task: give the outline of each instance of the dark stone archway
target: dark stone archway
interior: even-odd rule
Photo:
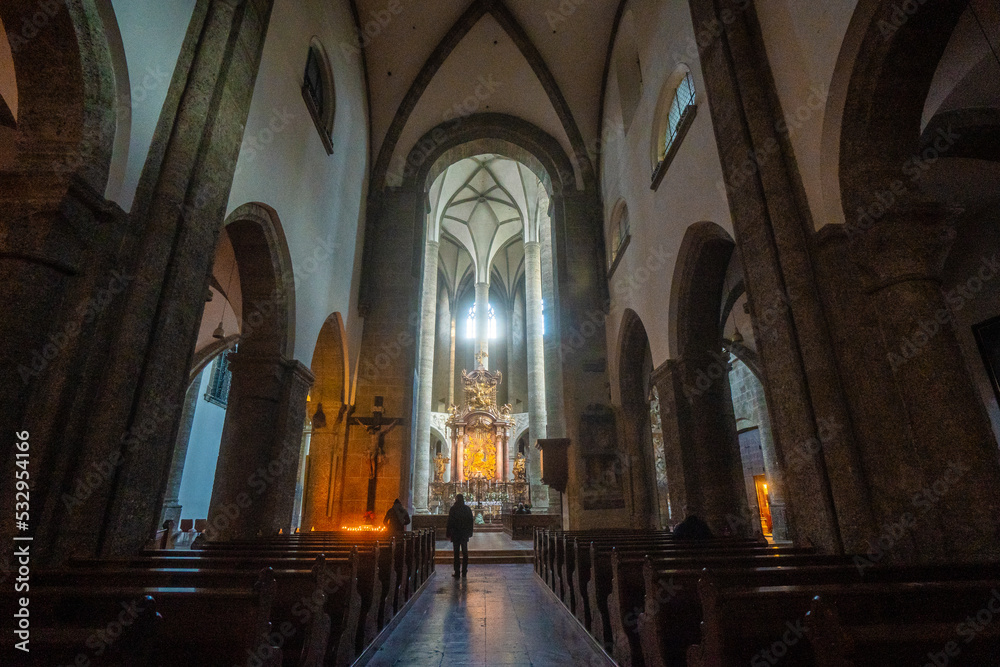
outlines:
[[[546,305],[545,376],[548,437],[566,436],[577,441],[580,415],[588,405],[609,405],[605,376],[605,354],[602,337],[597,336],[607,303],[598,195],[592,179],[585,179],[585,190],[577,190],[572,164],[557,141],[533,125],[510,115],[485,113],[445,122],[428,132],[415,145],[407,159],[401,187],[373,192],[370,199],[359,309],[367,318],[361,352],[358,402],[367,406],[376,393],[386,396],[386,414],[408,414],[412,406],[413,380],[423,255],[426,192],[435,173],[452,161],[487,151],[522,162],[537,173],[550,190],[552,235],[541,240],[543,259],[550,250],[552,258],[552,293],[543,293]],[[400,498],[410,496],[410,435],[408,427],[398,428],[387,437],[388,474],[398,474]],[[569,491],[570,505],[563,518],[570,522],[582,520],[580,504],[573,505],[577,491],[571,483]],[[571,479],[578,479],[573,470],[577,460],[571,460]]]
[[[254,536],[258,531],[268,534],[291,530],[308,392],[314,380],[313,373],[300,363],[289,359],[293,346],[290,317],[294,307],[294,284],[286,245],[277,213],[261,204],[248,204],[233,211],[226,224],[240,278],[242,318],[238,351],[228,357],[232,377],[209,514],[208,538],[214,540]]]
[[[358,479],[365,466],[361,460],[348,458],[347,421],[353,409],[348,395],[350,391],[347,342],[343,319],[340,313],[333,313],[327,319],[319,333],[313,353],[311,368],[316,380],[310,395],[308,408],[312,422],[307,478],[303,501],[302,524],[304,530],[339,530],[344,516],[355,511],[355,507],[344,508],[345,492],[347,485],[362,484],[366,489],[367,479]]]
[[[680,509],[683,516],[698,514],[717,531],[735,529],[750,534],[752,527],[740,519],[748,514],[739,448],[728,379],[728,354],[723,348],[722,334],[723,290],[735,243],[725,230],[712,222],[699,222],[689,227],[682,242],[671,286],[671,315],[673,346],[678,354],[654,374],[661,401],[661,415],[672,505]]]
[[[643,528],[659,528],[660,522],[656,492],[655,457],[652,448],[649,399],[652,364],[651,353],[647,333],[641,320],[635,312],[629,309],[623,314],[618,351],[618,369],[621,404],[621,424],[619,430],[623,437],[622,445],[629,463],[626,470],[629,487],[632,527]]]

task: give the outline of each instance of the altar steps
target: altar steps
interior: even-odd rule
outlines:
[[[533,563],[533,550],[485,550],[481,551],[469,550],[469,565],[516,564]],[[451,565],[453,561],[453,552],[450,548],[446,550],[438,547],[435,557],[435,563],[439,565]]]

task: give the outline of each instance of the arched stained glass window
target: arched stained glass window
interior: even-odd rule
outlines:
[[[686,65],[680,65],[664,83],[652,128],[651,156],[653,169],[651,188],[656,190],[670,164],[676,155],[686,133],[692,124],[697,113],[696,94],[693,75]]]
[[[695,96],[695,90],[692,76],[689,71],[681,81],[676,90],[669,108],[666,130],[661,151],[661,159],[665,156],[677,138],[683,117],[688,108],[694,104]]]
[[[320,135],[323,144],[328,154],[332,154],[333,150],[332,138],[335,106],[334,86],[332,72],[324,51],[318,40],[314,39],[308,52],[303,79],[302,93],[307,107]]]
[[[214,361],[206,393],[203,398],[209,402],[223,408],[227,408],[231,379],[231,373],[228,359],[229,351],[225,351],[218,356]],[[232,352],[236,351],[235,346]]]
[[[476,308],[474,303],[470,308],[466,326],[466,338],[473,339],[476,335]],[[488,339],[495,339],[497,336],[497,330],[495,312],[491,303],[488,307]]]

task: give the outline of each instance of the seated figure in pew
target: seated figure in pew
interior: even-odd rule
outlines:
[[[696,515],[693,514],[688,516],[679,524],[673,529],[673,536],[678,539],[689,540],[703,540],[712,539],[714,536],[710,528],[705,521]]]

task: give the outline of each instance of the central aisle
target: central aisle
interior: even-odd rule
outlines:
[[[464,580],[451,578],[451,568],[439,566],[427,588],[368,664],[383,667],[391,665],[448,667],[454,665],[485,667],[497,665],[548,667],[605,667],[612,664],[592,646],[588,637],[567,610],[546,591],[530,565],[488,565],[470,566],[468,577]]]

